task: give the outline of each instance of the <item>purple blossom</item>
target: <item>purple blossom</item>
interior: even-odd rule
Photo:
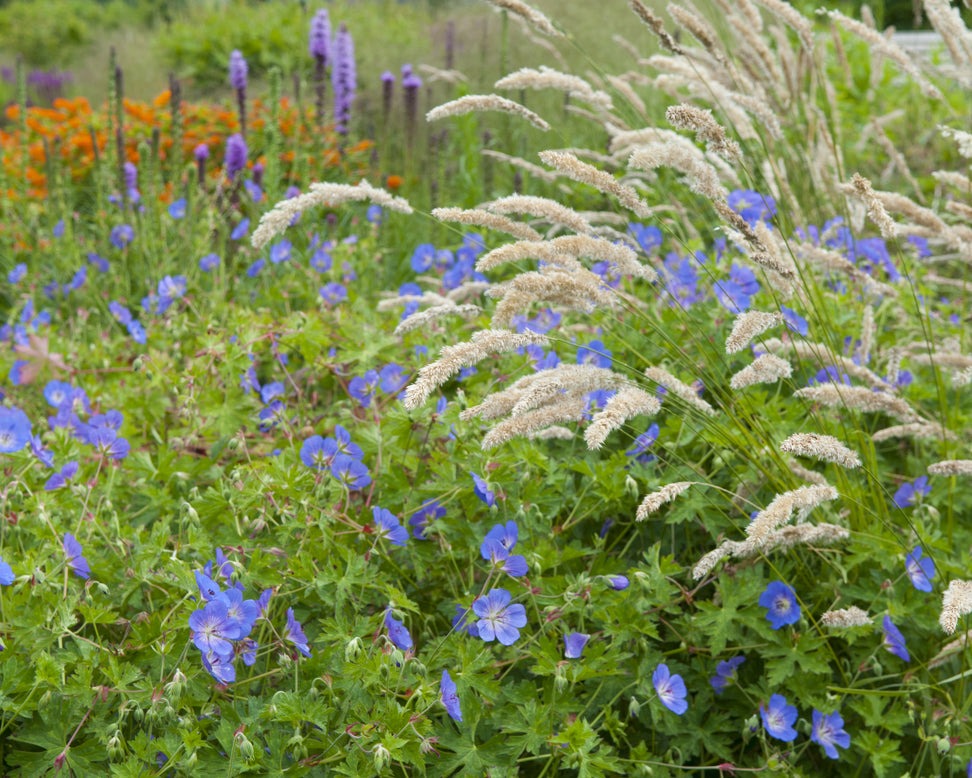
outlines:
[[[902,508],[915,504],[920,496],[928,495],[931,490],[927,476],[920,476],[912,483],[904,482],[898,489],[893,497],[893,502],[897,507]]]
[[[413,535],[416,539],[423,540],[427,539],[425,533],[430,523],[446,515],[446,509],[440,506],[437,500],[429,500],[423,504],[419,510],[409,519],[409,524],[412,528]]]
[[[314,253],[309,260],[309,264],[319,273],[324,273],[331,269],[333,262],[331,255],[323,248],[319,248]]]
[[[481,557],[490,562],[494,569],[498,569],[514,577],[519,577],[527,574],[528,568],[525,558],[521,555],[510,555],[509,550],[502,545],[498,540],[491,538],[486,538],[481,545]]]
[[[884,634],[883,645],[887,648],[889,652],[900,658],[906,662],[910,662],[910,655],[905,645],[905,641],[904,637],[900,631],[892,622],[889,616],[885,615],[883,621],[883,630]]]
[[[307,639],[303,631],[300,623],[295,618],[292,607],[287,609],[287,622],[283,637],[293,643],[301,654],[308,658],[312,656]]]
[[[64,465],[61,470],[50,477],[44,486],[44,491],[52,491],[64,487],[77,473],[79,466],[76,461],[72,461]]]
[[[330,469],[338,453],[337,444],[332,438],[325,439],[319,435],[314,435],[303,441],[299,455],[302,462],[308,467],[320,470]]]
[[[10,565],[4,560],[0,559],[0,585],[11,585],[15,579],[14,573]]]
[[[810,739],[823,747],[827,756],[833,759],[838,759],[839,755],[835,746],[847,749],[850,744],[850,736],[843,728],[844,722],[841,716],[836,711],[828,716],[824,716],[819,710],[813,709],[813,727]]]
[[[578,347],[576,358],[577,364],[586,365],[602,368],[610,368],[612,364],[612,352],[606,348],[600,340],[594,340],[584,346]]]
[[[265,259],[261,257],[254,261],[247,269],[246,274],[248,277],[253,278],[257,276],[262,270],[266,264]]]
[[[358,400],[363,407],[369,407],[369,406],[380,383],[380,377],[377,371],[373,370],[368,370],[363,377],[357,376],[352,378],[348,386],[348,391],[351,396]]]
[[[235,241],[239,240],[245,236],[249,230],[250,222],[250,218],[242,218],[231,232],[230,237],[231,240]]]
[[[324,9],[319,9],[311,20],[308,49],[310,56],[321,61],[324,67],[330,64],[329,57],[332,32],[328,11]]]
[[[931,580],[935,575],[935,568],[934,561],[929,557],[923,557],[922,546],[917,546],[913,551],[906,555],[906,572],[915,589],[925,592],[933,592]]]
[[[488,482],[475,473],[470,472],[469,474],[472,478],[474,482],[474,493],[479,499],[489,507],[492,507],[495,503],[495,494]]]
[[[781,306],[780,310],[783,315],[786,326],[792,331],[802,336],[808,336],[808,324],[806,319],[802,317],[793,310],[785,306]]]
[[[478,628],[476,622],[472,617],[472,610],[457,604],[455,608],[457,614],[452,620],[452,626],[456,631],[465,632],[470,636],[476,638],[480,637]]]
[[[129,245],[134,239],[134,231],[133,227],[127,224],[123,224],[115,227],[110,231],[109,239],[112,245],[119,249],[123,249]]]
[[[776,213],[776,201],[771,195],[764,195],[752,190],[735,190],[728,195],[728,205],[743,217],[750,227],[754,227],[760,221],[769,221]]]
[[[494,525],[485,536],[486,540],[490,540],[498,542],[506,551],[511,551],[517,543],[518,539],[518,525],[513,519],[503,524]]]
[[[230,55],[228,68],[230,85],[236,90],[244,90],[247,88],[248,76],[248,67],[245,59],[239,50],[233,50]]]
[[[20,263],[15,266],[15,268],[8,273],[7,279],[10,284],[18,284],[26,275],[27,271],[27,267],[25,263]]]
[[[288,261],[291,257],[293,245],[289,240],[283,239],[273,244],[270,249],[270,261],[274,264],[279,264],[283,262]]]
[[[403,368],[395,363],[391,363],[381,368],[379,375],[381,380],[380,387],[382,391],[388,394],[397,394],[405,385],[409,379],[409,375],[405,373]]]
[[[241,134],[236,133],[227,137],[224,165],[225,171],[227,176],[231,181],[235,180],[236,175],[246,167],[248,154],[248,150],[246,142]]]
[[[215,253],[211,253],[201,257],[198,264],[201,270],[208,273],[215,269],[220,263],[220,258],[218,254]]]
[[[768,609],[766,616],[774,630],[780,629],[782,626],[796,623],[800,619],[801,610],[796,600],[795,590],[780,581],[772,581],[760,596],[758,601],[759,605]]]
[[[684,681],[680,675],[671,675],[666,664],[660,663],[653,673],[652,682],[660,701],[670,710],[678,715],[682,715],[688,710],[688,704],[686,699],[687,691]]]
[[[229,615],[229,606],[224,599],[218,597],[208,601],[204,607],[195,611],[189,616],[188,623],[193,632],[193,643],[204,655],[211,652],[222,658],[228,659],[233,653],[232,641],[241,637],[241,626],[238,620]]]
[[[27,416],[21,409],[14,407],[6,407],[0,406],[0,453],[14,453],[26,447],[30,442],[32,436],[31,423]]]
[[[223,657],[214,652],[203,652],[201,657],[204,669],[219,683],[225,685],[235,681],[236,677],[235,667],[232,663],[232,652],[227,656]]]
[[[617,591],[621,591],[626,589],[629,587],[630,583],[629,579],[623,575],[608,575],[604,577],[607,582],[609,587]]]
[[[387,540],[393,545],[400,546],[406,545],[409,536],[406,528],[401,525],[397,517],[389,511],[377,506],[372,507],[375,529],[375,534],[378,539]]]
[[[368,486],[372,482],[367,466],[350,456],[338,454],[331,467],[331,474],[350,490],[359,490]]]
[[[210,152],[208,145],[205,143],[200,143],[195,147],[193,152],[195,160],[198,162],[203,162],[209,158]]]
[[[35,457],[47,467],[53,469],[53,451],[43,448],[43,443],[39,435],[32,435],[30,439],[30,444],[31,450]]]
[[[579,659],[591,635],[577,632],[573,632],[564,636],[565,646],[565,657],[568,659]]]
[[[413,640],[408,630],[404,625],[404,623],[394,618],[390,608],[385,611],[384,621],[388,634],[389,638],[396,647],[403,651],[407,651],[413,647]]]
[[[760,707],[760,713],[764,727],[769,735],[784,742],[789,742],[797,738],[797,733],[793,726],[799,716],[796,706],[788,705],[785,697],[779,694],[772,694],[768,708]]]
[[[487,595],[477,598],[472,605],[473,612],[479,617],[477,627],[480,638],[487,642],[497,639],[502,645],[512,645],[519,637],[519,629],[526,626],[527,620],[524,606],[518,603],[510,605],[511,595],[506,589],[492,589]]]
[[[731,682],[735,680],[735,674],[736,670],[745,660],[745,656],[736,656],[727,661],[720,661],[717,666],[716,675],[709,680],[716,693],[721,693]]]
[[[83,555],[83,548],[72,533],[66,533],[63,539],[62,546],[65,557],[65,561],[72,571],[80,578],[87,579],[90,577],[90,567],[88,561]]]
[[[186,217],[187,211],[187,202],[185,198],[179,198],[170,204],[167,210],[170,217],[175,220],[180,220]]]
[[[337,282],[330,282],[320,288],[318,293],[326,304],[331,305],[335,305],[347,299],[347,290],[345,286]]]
[[[447,670],[443,670],[440,687],[440,695],[441,701],[447,712],[454,721],[462,722],[462,716],[459,699],[457,693],[457,686],[452,680]]]
[[[334,114],[337,132],[343,135],[347,135],[351,114],[351,109],[357,86],[353,39],[345,24],[342,23],[334,39],[332,78],[332,84],[334,92]]]
[[[239,639],[246,637],[250,634],[252,628],[260,613],[259,605],[255,600],[243,598],[243,593],[239,589],[233,588],[219,594],[217,598],[226,604],[229,617],[238,621],[239,625]]]
[[[110,268],[110,264],[107,259],[103,258],[99,254],[92,252],[87,254],[87,259],[89,263],[94,265],[99,272],[106,273]]]

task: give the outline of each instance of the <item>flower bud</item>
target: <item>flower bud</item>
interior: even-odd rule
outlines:
[[[242,757],[248,762],[253,760],[254,756],[254,748],[252,744],[242,732],[236,735],[235,740],[236,745]]]
[[[374,748],[373,757],[376,772],[381,772],[390,760],[390,753],[388,749],[380,743]]]
[[[640,493],[638,485],[634,478],[629,475],[626,475],[624,489],[626,494],[636,501],[640,497]]]
[[[121,758],[124,754],[124,742],[120,730],[115,730],[115,732],[107,742],[107,751],[110,759],[115,760]]]
[[[632,717],[636,717],[640,714],[641,704],[636,697],[632,696],[629,705],[629,715]]]
[[[197,753],[194,749],[191,753],[189,753],[183,763],[188,770],[190,774],[196,765],[198,761]]]
[[[951,743],[948,737],[941,737],[937,742],[937,748],[939,755],[944,755],[948,753],[951,748]]]
[[[352,662],[356,661],[363,651],[363,643],[359,637],[355,636],[346,645],[344,654],[346,662]]]
[[[306,759],[308,755],[308,751],[303,738],[299,730],[296,730],[294,736],[289,739],[286,745],[285,751],[290,752],[294,757],[298,761]]]
[[[237,437],[232,437],[227,443],[225,447],[231,451],[234,451],[238,449],[240,445],[240,441]]]

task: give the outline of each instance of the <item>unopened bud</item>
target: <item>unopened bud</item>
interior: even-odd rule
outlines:
[[[124,742],[120,730],[116,730],[112,736],[107,742],[107,750],[109,757],[113,760],[121,758],[124,754]]]
[[[234,451],[238,449],[240,444],[240,440],[236,437],[232,437],[227,443],[225,447],[231,451]]]
[[[375,748],[373,754],[374,765],[377,772],[381,772],[390,760],[390,753],[388,749],[380,743]]]
[[[569,682],[565,674],[565,667],[557,667],[554,676],[554,684],[557,691],[562,692],[566,689],[569,684]]]
[[[304,739],[299,730],[297,730],[294,735],[288,740],[285,750],[293,755],[295,759],[299,761],[308,757],[308,750],[305,744]]]
[[[636,697],[632,697],[629,704],[629,715],[632,717],[636,717],[639,715],[641,708],[641,704]]]
[[[624,490],[631,498],[637,500],[640,494],[638,485],[634,478],[629,475],[626,475]]]
[[[242,757],[248,762],[254,758],[254,748],[252,744],[242,732],[236,735],[235,740],[236,745]]]
[[[940,755],[944,755],[948,753],[951,749],[951,743],[948,737],[941,737],[937,742],[937,750]]]
[[[356,661],[363,651],[363,643],[359,637],[355,636],[348,643],[345,648],[345,661],[350,662]]]

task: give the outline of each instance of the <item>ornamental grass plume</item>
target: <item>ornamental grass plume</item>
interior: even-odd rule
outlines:
[[[426,113],[426,120],[430,122],[453,116],[474,112],[497,111],[519,116],[526,119],[535,127],[541,130],[546,131],[551,129],[550,125],[537,114],[520,104],[494,94],[487,95],[467,95],[438,106]]]
[[[849,468],[856,468],[861,466],[861,461],[859,455],[832,436],[814,433],[797,433],[789,437],[780,444],[779,450],[784,453],[790,453],[800,456],[811,457]]]
[[[411,314],[397,325],[393,333],[399,335],[426,327],[443,318],[453,316],[469,318],[477,315],[483,311],[479,306],[472,304],[457,305],[450,300],[448,304],[433,306]]]
[[[819,619],[821,624],[828,627],[839,628],[849,628],[869,625],[874,622],[865,611],[855,606],[844,609],[840,609],[828,611],[822,614]]]
[[[716,153],[729,160],[738,160],[743,156],[738,143],[727,137],[725,129],[714,119],[710,110],[702,109],[687,103],[678,105],[669,107],[666,111],[666,119],[676,129],[693,131],[698,139],[706,143],[708,151]]]
[[[542,236],[523,222],[516,222],[504,216],[481,209],[434,208],[431,215],[441,221],[459,223],[484,227],[506,233],[522,241],[539,241]]]
[[[657,37],[660,44],[663,48],[675,54],[684,54],[686,53],[666,29],[665,29],[663,21],[657,16],[640,0],[629,0],[629,6],[649,28],[653,34]]]
[[[671,502],[691,486],[696,484],[696,482],[675,482],[664,486],[658,490],[645,496],[639,506],[636,512],[636,521],[644,521],[650,514],[655,512],[665,504]]]
[[[545,347],[549,341],[546,335],[529,330],[523,333],[516,333],[505,330],[484,330],[473,334],[472,341],[444,347],[441,351],[439,359],[425,366],[419,370],[417,379],[406,389],[403,404],[406,409],[413,410],[422,405],[431,393],[463,368],[473,366],[493,353],[503,353],[533,344]]]
[[[546,197],[519,195],[514,194],[492,201],[485,206],[488,210],[498,214],[525,213],[554,225],[560,225],[578,234],[585,234],[590,235],[594,233],[594,229],[589,220],[575,210]]]
[[[950,476],[963,475],[972,476],[972,460],[944,460],[927,466],[928,472],[933,475],[945,475]]]
[[[616,197],[623,206],[642,218],[649,218],[654,212],[638,195],[634,189],[617,181],[612,175],[579,160],[576,155],[569,152],[548,150],[539,152],[539,156],[543,162],[574,181],[590,185],[602,192]]]
[[[654,415],[660,410],[661,405],[657,398],[635,387],[628,387],[622,389],[609,399],[604,409],[595,414],[585,432],[585,440],[589,450],[595,450],[601,447],[610,432],[621,427],[625,422],[638,415]]]
[[[645,369],[644,374],[648,379],[670,391],[690,406],[710,416],[716,416],[716,410],[708,403],[700,398],[694,388],[682,382],[666,370],[659,367],[650,367]]]
[[[810,485],[777,495],[769,505],[757,514],[746,529],[746,534],[751,541],[758,546],[762,545],[772,531],[789,520],[795,511],[799,511],[804,515],[814,508],[826,501],[837,499],[839,493],[833,486]]]
[[[561,72],[542,65],[538,70],[530,68],[523,68],[502,78],[493,85],[497,89],[523,89],[530,88],[535,90],[552,88],[562,91],[572,98],[576,98],[602,108],[610,110],[612,106],[610,95],[600,90],[596,90],[585,80],[577,76]]]
[[[534,29],[543,34],[552,37],[564,37],[544,14],[530,6],[520,0],[488,0],[486,1],[499,8],[510,12],[521,18]]]
[[[409,203],[401,197],[395,196],[362,180],[356,185],[325,183],[311,183],[309,192],[282,200],[262,216],[259,224],[251,238],[251,244],[257,249],[261,249],[276,236],[284,232],[291,224],[294,218],[308,208],[320,205],[333,207],[345,202],[367,200],[380,206],[400,213],[411,214],[412,209]]]
[[[828,383],[817,386],[804,387],[794,392],[794,396],[803,398],[828,407],[842,407],[858,409],[867,412],[883,412],[906,423],[918,422],[918,414],[905,400],[864,387],[849,386]]]
[[[783,314],[775,312],[771,313],[759,311],[746,311],[736,316],[731,333],[726,339],[725,350],[727,354],[733,354],[743,350],[757,337],[772,327],[784,324]]]
[[[972,612],[972,582],[953,578],[943,595],[942,608],[939,621],[942,628],[947,634],[952,634],[955,630],[959,618]]]
[[[735,390],[762,383],[772,383],[778,380],[791,377],[793,369],[791,364],[786,360],[771,354],[763,354],[755,359],[752,363],[731,376],[730,381],[730,387]]]

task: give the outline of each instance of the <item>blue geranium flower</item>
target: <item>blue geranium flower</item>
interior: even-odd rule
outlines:
[[[220,258],[218,254],[214,253],[210,253],[200,258],[199,263],[198,263],[201,270],[208,273],[215,269],[220,263]]]
[[[283,635],[285,639],[293,643],[301,654],[309,658],[312,654],[306,636],[303,631],[300,623],[295,618],[292,607],[287,609],[287,624]]]
[[[476,496],[488,506],[491,507],[495,504],[495,495],[488,482],[475,473],[469,472],[474,482],[474,492]]]
[[[456,721],[462,722],[462,715],[456,685],[452,680],[447,670],[443,670],[440,687],[440,694],[442,703],[449,715]]]
[[[235,241],[239,240],[245,236],[249,230],[250,220],[249,218],[243,218],[236,226],[230,234],[230,239]]]
[[[29,444],[31,437],[31,422],[25,413],[18,408],[13,407],[9,408],[0,406],[0,453],[11,453],[19,451]]]
[[[922,546],[918,546],[906,556],[906,572],[913,585],[917,590],[930,593],[933,589],[930,581],[935,575],[935,568],[934,561],[929,557],[923,557]]]
[[[612,352],[606,348],[600,340],[594,340],[584,346],[578,347],[576,358],[577,364],[588,365],[601,368],[610,368],[612,364]]]
[[[760,714],[765,728],[768,734],[775,738],[785,742],[789,742],[797,738],[797,733],[793,726],[799,716],[796,706],[788,705],[785,697],[779,694],[772,694],[768,708],[760,707]]]
[[[774,630],[779,629],[785,625],[796,623],[800,619],[801,610],[796,600],[795,591],[789,586],[779,581],[772,581],[760,596],[758,601],[759,605],[768,609],[766,616]]]
[[[129,245],[134,239],[134,230],[132,226],[127,224],[123,224],[115,227],[110,231],[109,239],[113,246],[119,249],[123,249]]]
[[[402,546],[406,545],[409,536],[406,528],[401,525],[397,517],[389,511],[377,506],[372,507],[376,536],[380,539],[388,540],[393,545]]]
[[[502,645],[512,645],[519,637],[519,629],[526,626],[527,621],[525,607],[519,603],[510,605],[511,595],[506,589],[492,589],[487,595],[477,598],[472,605],[473,612],[479,617],[477,627],[480,638],[487,642],[497,639]]]
[[[827,756],[833,759],[838,759],[839,755],[835,746],[847,749],[850,744],[850,736],[843,728],[844,722],[841,716],[836,711],[828,716],[824,716],[819,710],[813,709],[813,727],[810,739],[823,747]]]
[[[403,651],[407,651],[413,647],[413,641],[409,631],[405,626],[403,622],[396,619],[392,616],[392,612],[389,607],[385,613],[384,621],[388,634],[389,638],[396,647]]]
[[[79,577],[86,579],[90,578],[90,566],[83,554],[83,548],[72,533],[66,533],[63,539],[62,546],[66,562],[72,571]]]
[[[659,699],[663,705],[678,715],[683,715],[687,710],[688,704],[686,699],[687,691],[683,678],[678,674],[672,675],[666,664],[660,663],[653,673],[652,682]]]
[[[915,504],[919,497],[929,494],[931,490],[927,476],[920,476],[912,483],[903,482],[893,497],[893,502],[897,507],[902,508]]]
[[[716,693],[720,693],[727,687],[729,683],[735,680],[735,674],[736,670],[745,660],[745,656],[736,656],[727,661],[720,661],[717,666],[716,675],[709,680]]]
[[[889,616],[885,615],[883,621],[883,626],[884,638],[883,643],[889,652],[907,662],[910,662],[910,655],[905,645],[905,641],[904,637],[900,631],[892,622]]]
[[[175,220],[183,219],[187,213],[187,202],[185,198],[179,198],[170,204],[168,208],[168,212],[171,218]]]
[[[565,658],[570,659],[575,659],[580,658],[584,648],[591,636],[587,634],[574,632],[564,636],[565,646]]]

